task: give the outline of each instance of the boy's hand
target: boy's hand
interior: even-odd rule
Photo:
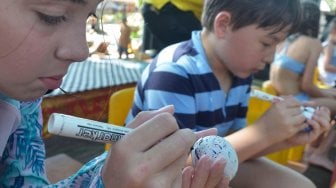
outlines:
[[[307,127],[304,123],[306,119],[304,115],[302,114],[301,105],[294,97],[281,97],[285,100],[275,101],[269,110],[258,120],[258,124],[260,124],[265,132],[263,133],[268,137],[267,141],[274,143],[283,141],[291,137],[296,134],[300,131]]]
[[[324,107],[315,107],[315,112],[312,119],[308,120],[305,124],[306,126],[310,126],[312,127],[312,131],[306,132],[301,131],[296,134],[292,137],[288,139],[288,142],[292,145],[302,145],[310,143],[316,139],[319,135],[330,129],[332,125],[330,119],[330,112],[328,108]]]

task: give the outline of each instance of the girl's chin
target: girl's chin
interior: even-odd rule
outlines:
[[[34,87],[34,89],[27,87],[16,87],[16,89],[14,90],[5,90],[1,91],[2,94],[9,98],[20,101],[32,101],[37,99],[45,95],[48,90],[46,88],[42,87]]]
[[[29,93],[29,95],[18,97],[21,98],[17,100],[24,101],[32,101],[37,99],[41,97],[46,94],[47,90],[40,90],[42,91],[38,91]]]

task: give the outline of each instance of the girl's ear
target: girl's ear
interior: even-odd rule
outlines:
[[[231,23],[231,14],[229,12],[223,11],[219,13],[218,13],[216,17],[215,16],[214,25],[214,31],[216,35],[217,36],[221,38],[222,37],[223,37],[230,27],[229,27]]]

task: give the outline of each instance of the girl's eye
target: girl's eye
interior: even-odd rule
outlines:
[[[267,43],[263,43],[261,44],[265,47],[269,47],[273,45],[268,43]]]
[[[64,21],[66,21],[66,17],[64,16],[52,16],[39,12],[37,12],[37,14],[40,20],[44,22],[45,24],[50,25],[55,25],[59,24]]]

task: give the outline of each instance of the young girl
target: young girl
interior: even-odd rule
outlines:
[[[318,6],[311,2],[304,2],[302,6],[303,8],[303,19],[300,27],[297,33],[294,34],[289,37],[279,46],[276,57],[271,67],[270,78],[272,84],[279,95],[294,95],[300,102],[313,101],[316,106],[324,106],[330,109],[332,118],[336,115],[336,89],[322,89],[317,87],[313,82],[314,72],[317,67],[317,62],[322,49],[320,41],[317,37],[319,33],[319,25],[320,11]],[[335,133],[327,133],[328,137],[322,139],[326,140],[320,143],[328,143],[329,147],[323,146],[318,147],[329,149],[323,151],[317,150],[315,152],[309,151],[309,158],[307,155],[307,160],[311,163],[324,167],[331,170],[333,165],[333,163],[329,160],[327,155],[335,137]],[[316,145],[317,143],[312,144]]]
[[[66,73],[70,63],[84,60],[89,56],[85,36],[86,18],[94,12],[99,0],[2,0],[0,4],[0,67],[0,187],[41,187],[49,184],[45,172],[45,149],[41,135],[42,123],[40,103],[42,97],[47,90],[58,88],[62,82],[62,78]],[[148,187],[183,187],[187,188],[202,184],[209,187],[219,186],[224,188],[228,183],[223,174],[225,160],[210,161],[208,157],[203,157],[196,168],[190,167],[185,168],[182,175],[181,170],[184,166],[191,147],[195,141],[197,136],[190,129],[179,130],[176,121],[172,115],[174,109],[170,106],[160,110],[141,114],[127,126],[136,128],[118,143],[114,144],[111,150],[86,164],[78,173],[56,184],[55,187]],[[214,133],[208,132],[202,136]]]
[[[303,5],[303,20],[298,32],[289,37],[279,46],[276,57],[271,67],[270,78],[272,84],[279,95],[292,95],[302,102],[312,100],[318,106],[325,106],[329,108],[333,116],[336,115],[336,89],[319,89],[313,82],[314,72],[317,66],[317,61],[321,52],[322,48],[321,44],[318,38],[319,30],[319,23],[320,11],[318,6],[310,2],[305,2]]]
[[[324,49],[319,60],[318,68],[321,81],[325,84],[332,87],[336,87],[336,18],[334,18],[330,23],[328,27],[328,33],[326,41],[323,42]]]

